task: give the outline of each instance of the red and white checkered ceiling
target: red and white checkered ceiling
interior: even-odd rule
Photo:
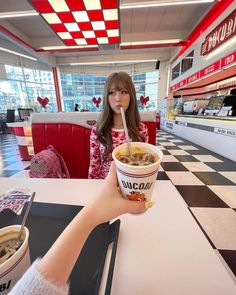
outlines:
[[[114,44],[120,43],[119,16],[119,0],[32,0],[31,3],[47,22],[67,46],[82,46],[91,45]]]

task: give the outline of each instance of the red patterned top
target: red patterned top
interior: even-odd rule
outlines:
[[[94,126],[91,131],[90,140],[90,165],[89,169],[88,178],[93,179],[102,179],[106,177],[109,171],[111,160],[112,162],[112,157],[111,152],[108,156],[106,160],[103,159],[104,151],[105,153],[105,148],[99,141],[96,134],[96,126]],[[111,136],[112,134],[112,151],[118,146],[124,143],[125,143],[125,133],[123,129],[112,129]],[[139,130],[140,134],[143,136],[144,140],[140,138],[140,141],[148,142],[148,130],[145,124],[141,123]]]

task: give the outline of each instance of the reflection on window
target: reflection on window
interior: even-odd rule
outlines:
[[[179,76],[180,74],[180,63],[178,63],[172,70],[172,80],[173,80]]]
[[[62,92],[64,107],[65,111],[74,111],[74,105],[78,104],[80,110],[96,111],[100,111],[102,108],[102,102],[98,108],[96,106],[92,101],[93,97],[103,97],[103,93],[105,82],[107,77],[105,76],[89,75],[66,73],[61,72],[61,78]],[[155,72],[139,73],[135,73],[131,75],[135,86],[139,109],[142,110],[157,110],[157,103],[159,71],[153,71]],[[144,106],[141,105],[140,100],[140,96],[149,96],[149,102]]]
[[[32,103],[36,104],[37,100],[38,95],[43,98],[48,97],[49,103],[47,106],[47,111],[56,112],[57,108],[55,92],[52,72],[35,69],[31,69],[6,65],[5,64],[5,68],[7,76],[7,80],[0,80],[0,111],[6,111],[8,108],[31,107]],[[40,112],[40,104],[38,109]]]
[[[194,51],[191,51],[186,57],[185,56],[181,62],[181,74],[185,72],[193,66],[193,59]]]

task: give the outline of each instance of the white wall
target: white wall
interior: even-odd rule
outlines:
[[[221,58],[234,51],[235,51],[236,47],[236,38],[234,43],[230,45],[225,48],[225,45],[223,43],[220,47],[222,50],[215,49],[209,56],[209,59],[208,57],[204,57],[200,55],[201,47],[202,43],[203,43],[206,36],[219,24],[236,8],[236,1],[233,1],[233,2],[220,16],[198,39],[193,43],[193,45],[188,48],[185,53],[172,64],[172,68],[173,68],[182,60],[184,56],[188,55],[193,49],[194,51],[193,67],[175,79],[170,82],[170,86],[172,86],[202,69],[213,63]]]

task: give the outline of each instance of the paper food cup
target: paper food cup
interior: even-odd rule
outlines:
[[[24,240],[23,244],[20,247],[16,253],[7,260],[4,263],[0,264],[0,294],[7,294],[10,290],[30,266],[30,260],[28,243],[29,235],[29,230],[25,227],[22,235]],[[13,225],[0,229],[0,244],[8,240],[12,239],[17,238],[20,230],[20,225]]]
[[[117,159],[117,154],[128,155],[127,143],[121,145],[115,148],[112,154],[114,160],[116,165],[117,176],[120,188],[123,196],[131,200],[144,200],[142,199],[150,200],[152,194],[156,179],[158,171],[163,155],[162,151],[155,146],[147,143],[137,142],[131,142],[131,150],[134,154],[138,148],[141,152],[149,152],[157,157],[156,162],[145,166],[133,166],[122,162]]]

